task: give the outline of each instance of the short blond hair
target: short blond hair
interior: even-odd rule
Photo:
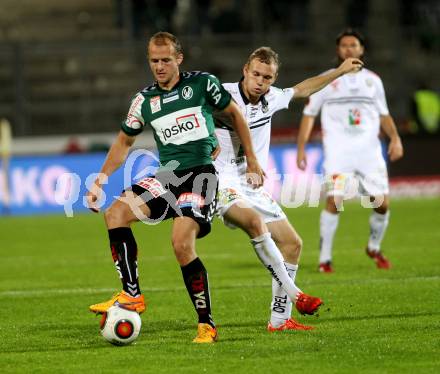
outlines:
[[[253,51],[249,56],[246,65],[250,64],[252,60],[256,59],[263,63],[265,63],[269,65],[273,63],[278,66],[277,67],[277,71],[280,66],[280,63],[278,54],[272,49],[270,47],[262,46]]]
[[[174,47],[176,55],[184,53],[180,42],[176,36],[168,32],[164,32],[162,31],[156,33],[149,39],[149,43],[147,44],[149,45],[153,43],[158,46],[167,45],[171,44]]]

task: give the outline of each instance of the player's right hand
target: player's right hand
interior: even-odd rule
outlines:
[[[307,165],[307,159],[306,154],[304,150],[299,150],[298,148],[297,155],[297,166],[300,170],[304,171],[306,169]]]
[[[251,159],[247,158],[246,180],[248,184],[251,184],[253,188],[257,188],[262,186],[264,184],[264,180],[266,175],[256,159]]]
[[[87,207],[92,211],[96,213],[98,213],[100,210],[98,206],[98,203],[102,194],[102,187],[96,180],[92,185],[90,189],[87,193],[86,195]]]
[[[396,161],[403,157],[404,151],[403,152],[403,147],[401,141],[399,137],[398,137],[391,139],[388,149],[388,153],[389,157],[392,162]]]

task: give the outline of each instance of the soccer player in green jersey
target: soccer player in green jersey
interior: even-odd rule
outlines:
[[[148,44],[148,61],[156,82],[140,92],[133,98],[129,112],[114,143],[110,149],[101,170],[100,177],[96,179],[87,195],[89,209],[99,211],[98,204],[102,191],[101,186],[112,173],[123,164],[136,137],[146,125],[151,126],[158,149],[161,166],[154,177],[144,178],[125,191],[106,211],[104,215],[108,231],[112,255],[124,289],[108,301],[90,306],[90,310],[95,313],[104,313],[114,304],[142,313],[145,309],[145,302],[139,286],[137,263],[137,245],[130,227],[132,223],[145,219],[156,220],[173,218],[172,243],[176,258],[181,268],[184,281],[198,317],[198,331],[194,343],[212,343],[217,339],[217,333],[211,314],[211,304],[207,272],[195,250],[195,240],[209,234],[214,210],[218,183],[217,173],[212,163],[212,155],[217,146],[212,115],[214,109],[227,113],[233,120],[235,130],[240,138],[247,161],[248,181],[256,187],[262,186],[264,175],[253,150],[249,131],[246,121],[238,107],[216,77],[208,73],[194,72],[180,72],[179,67],[183,60],[182,47],[174,35],[164,32],[153,35]]]

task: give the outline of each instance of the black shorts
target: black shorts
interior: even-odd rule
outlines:
[[[131,186],[131,190],[137,195],[141,197],[150,209],[151,213],[149,220],[155,222],[181,216],[191,217],[199,224],[200,230],[197,238],[205,237],[211,230],[211,224],[216,206],[216,198],[218,187],[218,176],[215,167],[211,164],[188,169],[169,172],[161,172],[152,177],[145,178]]]

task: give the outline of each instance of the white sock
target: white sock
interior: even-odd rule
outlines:
[[[291,317],[292,303],[283,289],[273,278],[272,280],[272,292],[271,315],[270,322],[273,327],[278,327],[282,325],[285,321]],[[290,263],[284,262],[285,266],[288,273],[293,282],[295,282],[296,274],[298,269],[298,265],[288,264]]]
[[[280,287],[284,289],[291,301],[296,301],[298,293],[302,292],[295,284],[289,274],[284,263],[284,260],[279,250],[271,237],[271,233],[266,233],[258,237],[251,239],[251,242],[259,259],[269,271],[272,275],[273,278]]]
[[[332,260],[332,248],[334,235],[336,231],[338,225],[339,219],[339,214],[333,214],[323,209],[320,216],[320,253],[319,262],[324,263]]]
[[[380,249],[381,242],[384,236],[387,227],[389,222],[389,218],[390,212],[388,211],[384,214],[380,214],[374,211],[373,211],[371,215],[369,220],[370,226],[370,234],[368,244],[368,248],[373,251],[379,251]]]

